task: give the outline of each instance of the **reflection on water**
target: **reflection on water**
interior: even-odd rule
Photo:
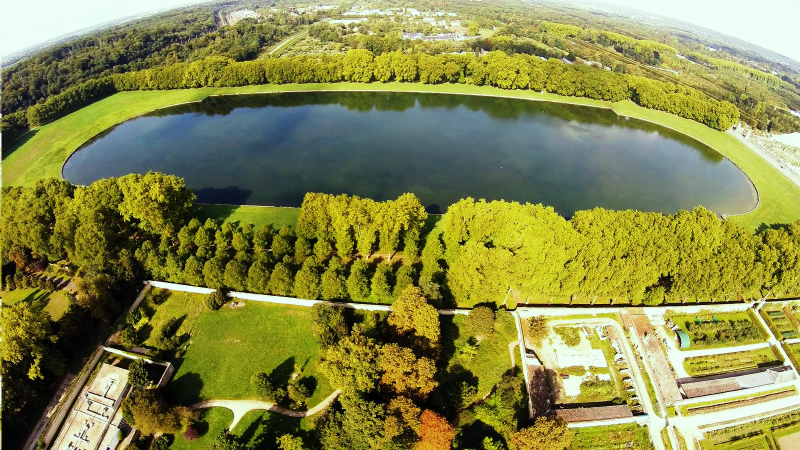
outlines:
[[[84,185],[101,178],[151,170],[183,176],[202,202],[217,203],[299,206],[306,192],[348,193],[383,201],[411,191],[430,207],[442,210],[464,196],[547,204],[566,216],[577,210],[595,207],[670,212],[702,205],[720,213],[741,213],[756,205],[755,190],[741,171],[715,151],[676,132],[647,122],[623,118],[606,109],[509,99],[436,94],[382,93],[286,93],[282,94],[211,97],[203,102],[167,108],[116,126],[91,141],[71,157],[63,169],[65,179]]]

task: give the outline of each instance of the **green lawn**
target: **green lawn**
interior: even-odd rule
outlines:
[[[591,427],[585,427],[573,429],[574,433],[573,443],[571,447],[572,450],[608,450],[615,449],[644,450],[653,449],[648,432],[646,428],[633,423],[620,425]]]
[[[248,301],[244,307],[233,309],[225,307],[217,311],[206,311],[199,314],[188,349],[182,359],[176,362],[177,371],[167,388],[174,400],[182,405],[209,399],[258,399],[249,379],[253,374],[261,372],[271,373],[278,379],[287,383],[296,363],[302,367],[302,376],[317,384],[307,404],[314,405],[329,395],[332,391],[325,376],[317,372],[316,365],[321,351],[311,332],[310,308],[267,304]]]
[[[152,347],[159,332],[167,322],[177,317],[181,322],[176,332],[179,335],[189,334],[193,331],[201,313],[205,311],[205,295],[151,288],[140,306],[150,317],[150,321],[139,329],[139,338],[145,347]]]
[[[69,305],[68,301],[61,291],[51,293],[35,288],[29,288],[25,289],[18,289],[11,291],[2,293],[2,304],[6,306],[12,305],[21,301],[36,302],[45,305],[44,310],[50,313],[52,320],[56,321],[62,317]]]
[[[230,425],[233,419],[233,415],[231,411],[225,408],[212,408],[200,410],[201,418],[195,426],[201,436],[193,442],[188,442],[179,435],[174,437],[174,441],[170,447],[171,450],[210,449],[214,440],[219,433]]]
[[[452,317],[448,316],[441,316],[441,323],[443,347],[442,361],[447,361],[449,371],[468,371],[467,376],[477,383],[478,392],[475,401],[489,392],[501,379],[503,375],[511,370],[511,362],[508,347],[509,343],[517,340],[517,333],[512,315],[506,312],[500,312],[496,321],[493,335],[476,344],[467,342],[471,339],[464,330],[463,325],[466,317],[461,315]],[[519,364],[519,349],[515,347],[515,361]]]
[[[416,83],[335,83],[331,84],[299,84],[248,86],[229,88],[207,88],[163,91],[139,91],[118,93],[31,132],[3,151],[4,181],[6,185],[29,185],[39,178],[51,176],[60,177],[61,167],[72,152],[89,139],[114,125],[153,110],[181,103],[199,101],[211,95],[319,90],[409,91],[449,93],[495,96],[567,103],[610,108],[619,114],[659,123],[688,135],[714,148],[744,170],[758,188],[761,204],[753,213],[730,218],[753,230],[761,224],[786,223],[800,219],[800,189],[732,136],[711,129],[695,122],[662,112],[642,108],[629,101],[614,103],[575,97],[566,97],[526,90],[512,91],[491,87],[454,84],[428,85]],[[273,218],[259,218],[265,213],[262,208],[242,207],[233,209],[234,218],[249,218],[252,222],[267,221]],[[217,216],[231,213],[229,208],[207,214]],[[261,211],[247,211],[254,208]]]
[[[202,222],[209,218],[219,221],[237,221],[241,223],[252,223],[257,229],[265,223],[271,223],[277,229],[286,226],[294,227],[300,214],[300,208],[283,207],[246,206],[224,205],[206,205],[198,204],[194,206],[195,216]]]

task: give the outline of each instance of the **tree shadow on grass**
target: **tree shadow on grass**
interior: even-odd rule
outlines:
[[[169,398],[173,403],[183,405],[190,405],[201,401],[200,394],[204,385],[201,377],[198,373],[190,372],[172,380],[168,385],[168,393]]]
[[[471,446],[482,442],[487,437],[499,442],[505,442],[505,440],[494,428],[480,420],[477,420],[466,426],[461,428],[460,434],[457,438],[458,442],[466,446]]]
[[[296,361],[294,355],[285,360],[274,369],[270,373],[269,377],[272,382],[280,386],[285,386],[289,382],[294,371],[295,361]]]
[[[3,139],[2,145],[2,159],[4,160],[25,144],[37,134],[39,130],[35,129],[27,132],[23,135],[15,140],[7,139]]]
[[[249,443],[248,448],[254,450],[270,450],[276,448],[276,442],[278,438],[286,434],[290,434],[302,438],[304,442],[312,442],[311,432],[301,429],[301,419],[284,416],[279,414],[265,412],[244,431],[240,438],[240,442]]]

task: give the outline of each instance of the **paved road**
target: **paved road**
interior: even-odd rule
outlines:
[[[646,414],[648,415],[649,423],[648,429],[651,439],[656,450],[665,450],[661,435],[661,431],[667,424],[665,420],[657,415],[649,397],[647,387],[641,374],[632,349],[629,342],[626,338],[623,328],[617,321],[606,318],[594,318],[592,319],[561,319],[548,321],[548,325],[552,327],[569,325],[592,326],[598,325],[605,326],[609,325],[613,327],[617,333],[632,375],[632,379],[636,387],[636,391]]]
[[[727,132],[749,148],[786,177],[800,188],[800,177],[785,167],[786,163],[780,160],[771,153],[763,149],[756,144],[743,137],[738,131],[728,130]]]
[[[291,417],[300,418],[311,416],[316,414],[328,407],[339,395],[342,391],[336,390],[324,400],[314,407],[306,411],[296,411],[279,406],[271,402],[256,400],[211,400],[200,402],[190,406],[191,409],[199,409],[215,407],[223,407],[233,411],[233,420],[229,428],[231,431],[235,426],[247,412],[255,410],[265,410]]]
[[[308,30],[303,32],[299,33],[289,37],[283,41],[277,46],[272,50],[269,52],[269,56],[273,54],[277,51],[282,48],[287,44],[293,41],[293,39],[303,36],[307,34],[308,34]]]

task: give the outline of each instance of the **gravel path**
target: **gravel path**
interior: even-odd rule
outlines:
[[[234,417],[229,429],[232,430],[235,426],[247,412],[254,410],[264,410],[296,418],[301,418],[315,415],[326,408],[337,398],[341,391],[337,390],[314,407],[306,411],[296,411],[276,405],[271,402],[256,400],[209,400],[197,403],[190,406],[191,409],[201,409],[215,407],[221,407],[226,408],[232,411]]]

